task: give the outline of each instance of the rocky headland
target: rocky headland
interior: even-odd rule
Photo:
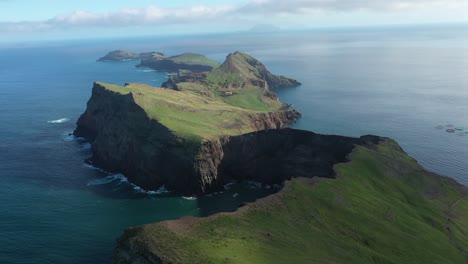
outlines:
[[[219,102],[212,98],[204,98],[200,96],[180,94],[176,91],[159,89],[137,85],[130,85],[126,87],[113,87],[107,84],[95,83],[92,94],[85,113],[79,118],[75,136],[87,138],[92,144],[93,157],[89,160],[92,164],[112,172],[122,172],[134,183],[146,189],[157,189],[164,185],[169,189],[185,195],[200,194],[219,190],[232,178],[224,178],[218,171],[219,163],[223,157],[221,146],[232,139],[224,136],[231,134],[242,134],[259,130],[282,128],[294,122],[301,114],[295,110],[288,110],[272,112],[259,112],[244,110]],[[152,112],[160,110],[170,112],[166,115]],[[199,114],[205,116],[191,120],[192,117]],[[173,122],[188,122],[179,126]],[[189,113],[184,117],[184,110]],[[212,108],[209,103],[215,104]]]
[[[164,186],[178,194],[198,196],[221,190],[228,182],[250,180],[265,184],[285,184],[280,192],[241,207],[235,212],[218,214],[203,218],[190,217],[129,228],[119,240],[111,263],[385,263],[466,263],[468,256],[468,189],[453,180],[427,171],[413,159],[393,140],[376,136],[363,136],[359,138],[316,134],[312,132],[285,128],[302,115],[280,99],[270,89],[299,86],[299,81],[271,74],[261,62],[242,52],[228,54],[223,64],[207,68],[160,67],[161,70],[177,72],[164,83],[164,89],[129,83],[124,86],[95,82],[85,113],[79,118],[74,134],[91,142],[93,154],[89,162],[108,171],[124,173],[129,180],[145,189],[157,189]],[[157,59],[151,56],[150,61],[165,61],[164,55]],[[197,55],[195,61],[205,60]]]
[[[221,168],[228,175],[247,175],[239,177],[254,177],[257,181],[271,183],[291,178],[280,192],[243,206],[233,213],[221,213],[206,217],[188,217],[130,228],[118,239],[112,263],[205,263],[422,263],[466,263],[468,248],[467,226],[468,214],[468,189],[452,180],[427,171],[411,158],[391,139],[369,136],[357,138],[318,135],[311,132],[287,129],[253,133],[234,137],[222,147],[224,155]]]
[[[79,119],[74,135],[88,139],[91,143],[93,155],[88,161],[94,165],[112,172],[120,172],[127,176],[130,181],[145,189],[157,189],[163,186],[177,193],[188,195],[198,195],[221,190],[224,184],[234,179],[243,180],[228,171],[222,161],[225,155],[223,147],[233,146],[227,143],[238,140],[232,137],[256,131],[284,128],[295,122],[301,115],[298,111],[279,101],[275,94],[268,89],[269,86],[287,85],[299,82],[271,74],[260,62],[243,53],[237,52],[228,56],[225,63],[196,79],[186,79],[176,83],[174,89],[159,89],[139,84],[128,84],[121,86],[95,82],[86,110]],[[235,65],[230,75],[246,79],[243,86],[228,86],[212,81],[208,77],[214,78],[218,74],[222,77],[230,72],[224,68],[226,64]],[[263,75],[245,75],[236,69],[249,64],[256,72],[260,69]],[[234,64],[230,63],[233,56],[239,56]],[[195,76],[193,72],[187,71],[189,76]],[[279,183],[284,179],[275,179]]]

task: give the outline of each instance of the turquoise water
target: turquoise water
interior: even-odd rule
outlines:
[[[126,227],[188,215],[205,215],[224,210],[234,210],[242,201],[252,201],[273,191],[265,188],[259,189],[251,185],[233,186],[222,193],[196,200],[146,193],[126,182],[118,175],[110,175],[84,165],[83,160],[90,156],[89,143],[68,136],[75,127],[75,122],[86,106],[94,80],[117,83],[138,82],[159,85],[166,79],[166,74],[135,68],[137,62],[99,63],[94,61],[110,50],[119,48],[137,51],[160,51],[170,54],[191,51],[203,53],[221,62],[229,51],[243,50],[263,61],[273,72],[296,78],[304,84],[300,87],[277,91],[282,100],[292,104],[303,112],[304,116],[294,127],[322,133],[355,136],[363,134],[376,134],[396,138],[407,152],[429,169],[454,178],[468,185],[468,134],[461,132],[450,134],[445,131],[446,124],[468,128],[468,34],[466,28],[402,28],[395,29],[313,31],[278,34],[252,35],[241,34],[180,37],[75,41],[48,43],[32,43],[0,48],[0,198],[0,263],[103,263],[111,256],[115,240]],[[440,124],[444,129],[436,129]]]

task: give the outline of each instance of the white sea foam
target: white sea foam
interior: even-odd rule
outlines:
[[[146,72],[144,73],[152,72],[156,72],[156,70],[150,69],[141,69],[143,70],[139,69],[135,71],[142,72]]]
[[[77,138],[72,134],[70,135],[68,134],[64,136],[63,139],[64,141],[68,142],[76,140]]]
[[[236,193],[232,196],[234,198],[238,196],[240,194]]]
[[[87,150],[91,149],[91,144],[89,143],[85,143],[81,146],[81,150]]]
[[[147,191],[136,185],[132,183],[127,181],[127,183],[131,185],[135,191],[139,193],[143,193],[149,195],[158,195],[163,194],[171,192],[165,188],[167,187],[163,186],[165,185],[161,186],[158,190],[151,190]]]
[[[224,185],[224,189],[229,190],[231,186],[231,185],[236,184],[234,182],[230,182]]]
[[[182,196],[183,199],[188,200],[195,200],[198,198],[196,197],[188,197]]]
[[[55,124],[64,123],[70,121],[70,119],[68,118],[59,118],[61,119],[47,121],[48,123]]]
[[[83,166],[90,169],[97,170],[108,174],[110,173],[106,171],[100,168],[99,168],[87,163],[84,163]]]
[[[104,185],[107,184],[117,181],[120,183],[128,182],[127,178],[124,175],[120,174],[112,174],[114,175],[110,175],[103,178],[94,179],[88,182],[87,185],[88,186]]]
[[[122,174],[118,173],[119,174],[114,174],[107,176],[103,178],[95,179],[92,180],[87,183],[87,186],[105,185],[110,183],[125,184],[130,185],[133,190],[138,193],[141,193],[149,195],[158,195],[167,193],[171,192],[163,185],[157,190],[151,190],[147,191],[136,185],[128,181],[127,177]],[[93,169],[97,169],[104,172],[102,169],[100,169],[88,164],[86,164],[86,166]]]
[[[255,189],[258,188],[262,188],[262,183],[251,181],[246,182],[248,183],[249,188]]]

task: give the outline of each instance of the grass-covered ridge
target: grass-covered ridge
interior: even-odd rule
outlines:
[[[245,53],[237,50],[236,52],[229,54],[226,58],[225,62],[218,67],[208,73],[207,80],[210,83],[220,85],[225,88],[236,87],[244,87],[255,86],[265,88],[281,88],[298,86],[301,84],[295,80],[281,76],[275,75],[268,71],[266,67],[260,61]]]
[[[251,132],[255,130],[251,125],[248,115],[263,113],[270,111],[280,111],[277,105],[271,108],[266,106],[258,111],[242,108],[232,104],[225,102],[223,97],[215,95],[211,96],[202,95],[196,92],[205,88],[202,87],[193,87],[194,91],[176,91],[169,89],[165,89],[157,88],[142,84],[130,84],[124,87],[122,86],[97,82],[97,84],[107,90],[119,93],[123,95],[131,93],[135,101],[147,114],[151,118],[159,122],[177,134],[184,138],[194,141],[201,141],[207,139],[213,139],[220,136],[231,135],[237,135]],[[261,100],[269,100],[267,99],[261,99],[257,93],[255,96],[246,96],[246,98],[251,98],[254,103],[262,105]],[[278,102],[274,101],[273,104]]]
[[[208,80],[217,83],[227,83],[233,85],[240,85],[248,79],[253,79],[257,78],[261,75],[256,67],[258,65],[255,59],[248,55],[242,52],[236,52],[229,55],[224,63],[219,67],[210,72],[208,76]]]
[[[176,72],[180,70],[188,70],[196,72],[202,72],[209,71],[219,66],[219,63],[201,54],[193,53],[185,53],[178,55],[168,57],[163,54],[157,54],[153,53],[153,55],[149,57],[142,58],[141,63],[136,67],[146,67],[154,69],[159,71],[172,72]]]
[[[128,230],[121,240],[121,246],[132,247],[134,252],[161,259],[166,263],[376,263],[392,264],[415,263],[435,264],[466,263],[465,254],[468,250],[468,215],[463,208],[467,208],[466,191],[453,180],[435,175],[426,171],[412,159],[402,152],[394,141],[387,140],[376,147],[357,146],[350,156],[350,162],[336,165],[337,179],[297,179],[287,184],[281,193],[261,200],[240,209],[236,213],[220,214],[206,218],[187,218],[142,226]],[[447,223],[447,217],[452,207],[452,222]]]
[[[181,63],[194,65],[194,64],[210,66],[214,68],[215,68],[220,65],[219,63],[215,61],[210,59],[203,55],[195,53],[184,53],[179,55],[168,57],[167,59],[177,63]]]

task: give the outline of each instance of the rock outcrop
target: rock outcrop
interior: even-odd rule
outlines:
[[[204,85],[207,85],[206,81],[207,73],[205,72],[195,72],[187,70],[180,70],[175,74],[170,75],[167,81],[162,83],[161,87],[176,90],[180,90],[177,84],[180,83],[185,83],[187,82],[192,83],[196,83]]]

